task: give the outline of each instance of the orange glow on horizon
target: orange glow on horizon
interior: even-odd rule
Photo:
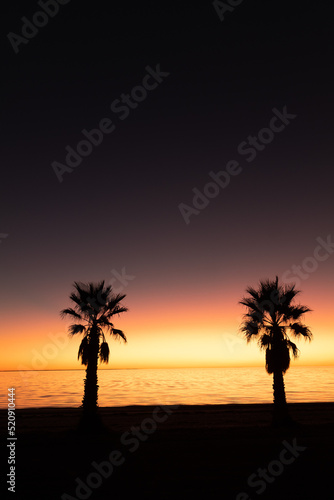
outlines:
[[[235,300],[235,296],[227,294],[214,302],[206,297],[181,302],[179,297],[166,297],[166,300],[142,297],[133,304],[128,312],[114,319],[115,327],[123,330],[129,339],[127,344],[110,339],[110,359],[108,365],[99,365],[99,369],[190,367],[264,366],[264,353],[259,350],[256,341],[247,344],[238,331],[244,310]],[[6,335],[2,335],[2,347],[0,357],[0,370],[23,370],[40,369],[51,370],[84,368],[76,358],[81,336],[70,338],[66,333],[69,322],[50,312],[28,311],[12,324],[9,320],[3,324]],[[304,293],[300,298],[301,303],[311,305],[313,312],[305,315],[305,323],[309,325],[314,335],[312,342],[297,339],[296,343],[300,350],[300,358],[291,362],[300,365],[333,365],[334,339],[331,332],[334,318],[329,298],[325,301],[317,297],[304,299]],[[67,305],[69,301],[64,299],[58,309]]]

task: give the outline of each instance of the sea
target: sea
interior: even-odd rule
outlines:
[[[232,404],[269,403],[273,402],[272,385],[272,376],[268,375],[263,367],[231,367],[227,368],[177,368],[155,369],[104,369],[98,371],[99,397],[99,407],[138,405],[199,404]],[[8,408],[8,388],[15,388],[16,408],[65,407],[80,407],[82,400],[85,370],[58,370],[56,371],[12,371],[0,372],[1,387],[0,402],[0,409]],[[334,366],[293,366],[285,375],[285,384],[287,401],[292,403],[299,402],[334,402]]]

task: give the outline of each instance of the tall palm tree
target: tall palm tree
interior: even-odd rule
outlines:
[[[295,290],[295,285],[279,285],[277,276],[274,281],[265,280],[260,282],[258,290],[248,286],[246,290],[248,295],[241,300],[240,304],[246,306],[247,310],[241,327],[241,331],[248,342],[254,338],[258,340],[259,347],[265,351],[266,372],[273,375],[274,419],[274,423],[281,423],[289,420],[287,408],[283,374],[289,369],[291,356],[295,359],[299,354],[299,350],[289,337],[289,333],[298,338],[303,337],[311,341],[312,334],[308,327],[301,322],[304,314],[311,311],[308,307],[293,303],[295,297],[300,291]]]
[[[126,295],[116,294],[112,294],[112,286],[105,286],[105,282],[102,281],[96,284],[92,283],[85,284],[74,281],[74,292],[69,295],[74,304],[73,308],[69,308],[63,309],[60,313],[62,317],[69,317],[76,322],[69,326],[68,330],[71,335],[80,334],[84,334],[78,352],[78,359],[80,359],[82,364],[86,366],[86,376],[84,384],[84,394],[82,402],[84,413],[92,415],[96,413],[98,402],[98,379],[97,374],[98,364],[98,360],[103,363],[108,363],[109,359],[109,347],[105,337],[104,331],[108,332],[116,338],[123,339],[125,343],[127,340],[123,331],[116,329],[111,321],[113,316],[129,310],[120,304]]]

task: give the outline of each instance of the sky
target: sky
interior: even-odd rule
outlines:
[[[123,302],[130,310],[113,322],[129,337],[126,345],[110,339],[111,356],[108,368],[235,366],[264,365],[264,356],[255,343],[247,345],[238,331],[245,311],[239,303],[248,285],[257,286],[260,279],[279,277],[286,284],[296,283],[300,302],[313,309],[304,319],[315,337],[311,343],[297,341],[302,354],[295,364],[334,365],[333,306],[334,235],[333,220],[333,73],[331,68],[333,37],[329,6],[303,2],[243,1],[223,12],[210,1],[127,2],[122,6],[97,2],[62,1],[44,8],[53,14],[40,14],[42,7],[35,1],[13,2],[6,8],[2,30],[5,70],[2,77],[2,146],[0,238],[1,370],[82,368],[76,357],[80,339],[65,335],[69,322],[60,318],[59,311],[69,305],[73,282],[104,281],[126,297]]]

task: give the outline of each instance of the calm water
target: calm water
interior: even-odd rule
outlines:
[[[129,370],[99,370],[99,406],[108,406],[172,404],[214,404],[237,403],[272,403],[272,377],[267,375],[263,367],[244,368],[145,369]],[[1,387],[0,408],[7,408],[7,387],[16,387],[16,408],[41,407],[78,407],[82,402],[84,370],[74,371],[38,371],[16,372],[0,372]],[[327,402],[334,401],[334,366],[327,367],[291,367],[285,377],[287,398],[289,402]]]

